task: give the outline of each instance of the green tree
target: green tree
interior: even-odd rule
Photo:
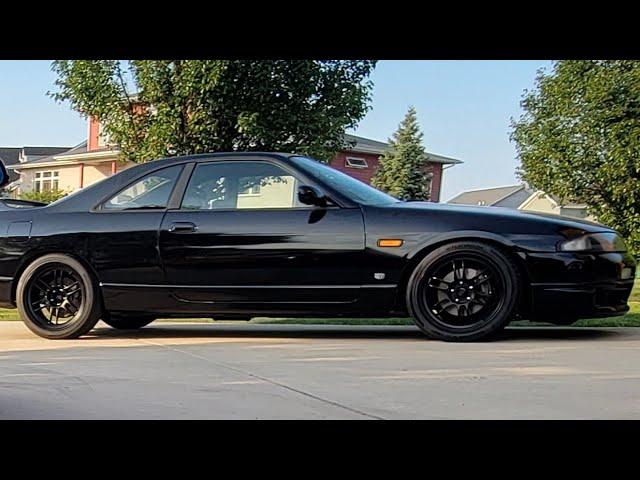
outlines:
[[[46,203],[51,203],[69,194],[69,192],[63,190],[55,189],[53,190],[49,190],[37,192],[35,191],[26,192],[20,195],[20,199],[36,201]]]
[[[525,113],[516,121],[512,121],[511,139],[515,141],[520,161],[519,176],[533,186],[564,200],[584,202],[599,221],[612,226],[625,235],[634,251],[640,254],[640,61],[575,61],[557,61],[550,73],[538,72],[534,91],[524,93],[521,105]]]
[[[236,61],[222,60],[94,61],[54,61],[52,67],[58,76],[56,81],[57,91],[48,93],[58,101],[69,101],[75,111],[100,119],[112,141],[118,145],[124,159],[143,162],[166,156],[221,151],[273,151],[296,152],[327,161],[343,146],[342,132],[357,125],[367,112],[372,84],[368,78],[375,65],[376,61]]]
[[[430,196],[430,175],[426,168],[428,158],[422,143],[423,136],[419,127],[415,108],[411,107],[400,124],[398,129],[389,140],[390,149],[382,155],[377,171],[372,181],[372,185],[401,200],[428,200]]]

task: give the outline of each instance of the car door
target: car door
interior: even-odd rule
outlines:
[[[284,164],[273,160],[217,160],[196,165],[186,188],[180,208],[167,211],[161,226],[159,242],[161,255],[168,284],[175,286],[175,295],[182,303],[223,306],[228,310],[304,310],[356,302],[358,298],[364,249],[364,229],[362,213],[359,208],[342,208],[336,205],[323,208],[300,204],[296,191],[302,182],[297,175]]]
[[[81,245],[83,236],[87,238],[87,256],[99,276],[105,306],[112,310],[144,310],[158,306],[156,294],[162,299],[166,290],[153,289],[150,293],[148,286],[163,285],[165,280],[158,250],[158,232],[172,193],[184,166],[179,164],[156,170],[138,179],[112,195],[93,210],[90,215],[83,215],[82,221],[83,234],[69,236],[69,241]],[[75,220],[77,226],[80,220]]]

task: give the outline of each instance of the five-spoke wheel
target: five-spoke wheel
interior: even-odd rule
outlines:
[[[506,255],[496,248],[479,242],[458,242],[445,245],[427,255],[412,274],[407,291],[407,300],[409,309],[419,327],[430,337],[446,340],[458,341],[483,339],[498,331],[508,323],[514,313],[520,289],[517,267],[513,263]]]

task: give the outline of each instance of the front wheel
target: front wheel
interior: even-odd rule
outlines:
[[[67,339],[76,338],[89,332],[96,325],[101,313],[99,294],[94,281],[84,266],[72,257],[62,254],[48,254],[37,259],[27,266],[19,280],[16,291],[16,303],[20,316],[28,328],[39,336],[50,339]]]
[[[475,341],[488,339],[506,326],[514,315],[519,299],[521,288],[517,266],[513,264],[511,259],[495,247],[479,242],[456,242],[439,247],[424,258],[413,273],[409,281],[407,291],[407,302],[409,310],[419,328],[429,337],[447,341]]]

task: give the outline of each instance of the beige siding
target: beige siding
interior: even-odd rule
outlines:
[[[109,176],[111,176],[112,168],[111,162],[101,162],[103,163],[89,164],[85,164],[84,173],[84,187],[88,186]],[[117,162],[116,169],[116,173],[136,165],[134,162]]]
[[[281,208],[294,206],[296,202],[295,191],[295,179],[290,176],[282,176],[280,182],[274,181],[265,185],[260,187],[260,194],[238,194],[237,208]]]
[[[34,182],[36,172],[47,172],[49,171],[58,172],[58,189],[69,192],[75,191],[78,187],[80,178],[80,170],[79,166],[73,165],[68,166],[48,167],[37,169],[26,169],[21,171],[21,178],[20,193],[26,193],[34,190]]]
[[[580,219],[584,219],[590,221],[596,221],[596,218],[591,215],[589,215],[586,209],[578,208],[566,208],[558,206],[553,202],[545,194],[540,194],[527,203],[525,207],[520,209],[524,211],[547,213],[565,216]]]
[[[75,165],[71,165],[58,168],[59,174],[59,189],[70,193],[78,189],[80,180],[80,167]]]
[[[84,173],[83,186],[85,187],[90,185],[111,175],[111,162],[107,163],[103,163],[90,165],[86,164],[84,168]]]
[[[33,190],[33,186],[34,172],[33,170],[24,170],[20,172],[21,183],[17,191],[18,194],[25,193],[29,192]]]
[[[58,171],[58,188],[66,192],[71,193],[80,188],[81,174],[81,167],[79,163],[72,165],[63,165],[55,167],[48,167],[27,169],[21,170],[21,183],[19,193],[24,193],[34,191],[34,181],[36,172]],[[103,163],[85,164],[83,175],[83,186],[88,186],[111,175],[111,162],[101,162]],[[124,163],[118,162],[117,167],[117,171],[121,171],[135,165],[131,162]]]
[[[527,211],[541,212],[543,213],[560,214],[560,209],[554,205],[554,204],[549,198],[544,195],[540,195],[542,196],[538,196],[527,204],[525,208],[522,208],[522,210]]]

